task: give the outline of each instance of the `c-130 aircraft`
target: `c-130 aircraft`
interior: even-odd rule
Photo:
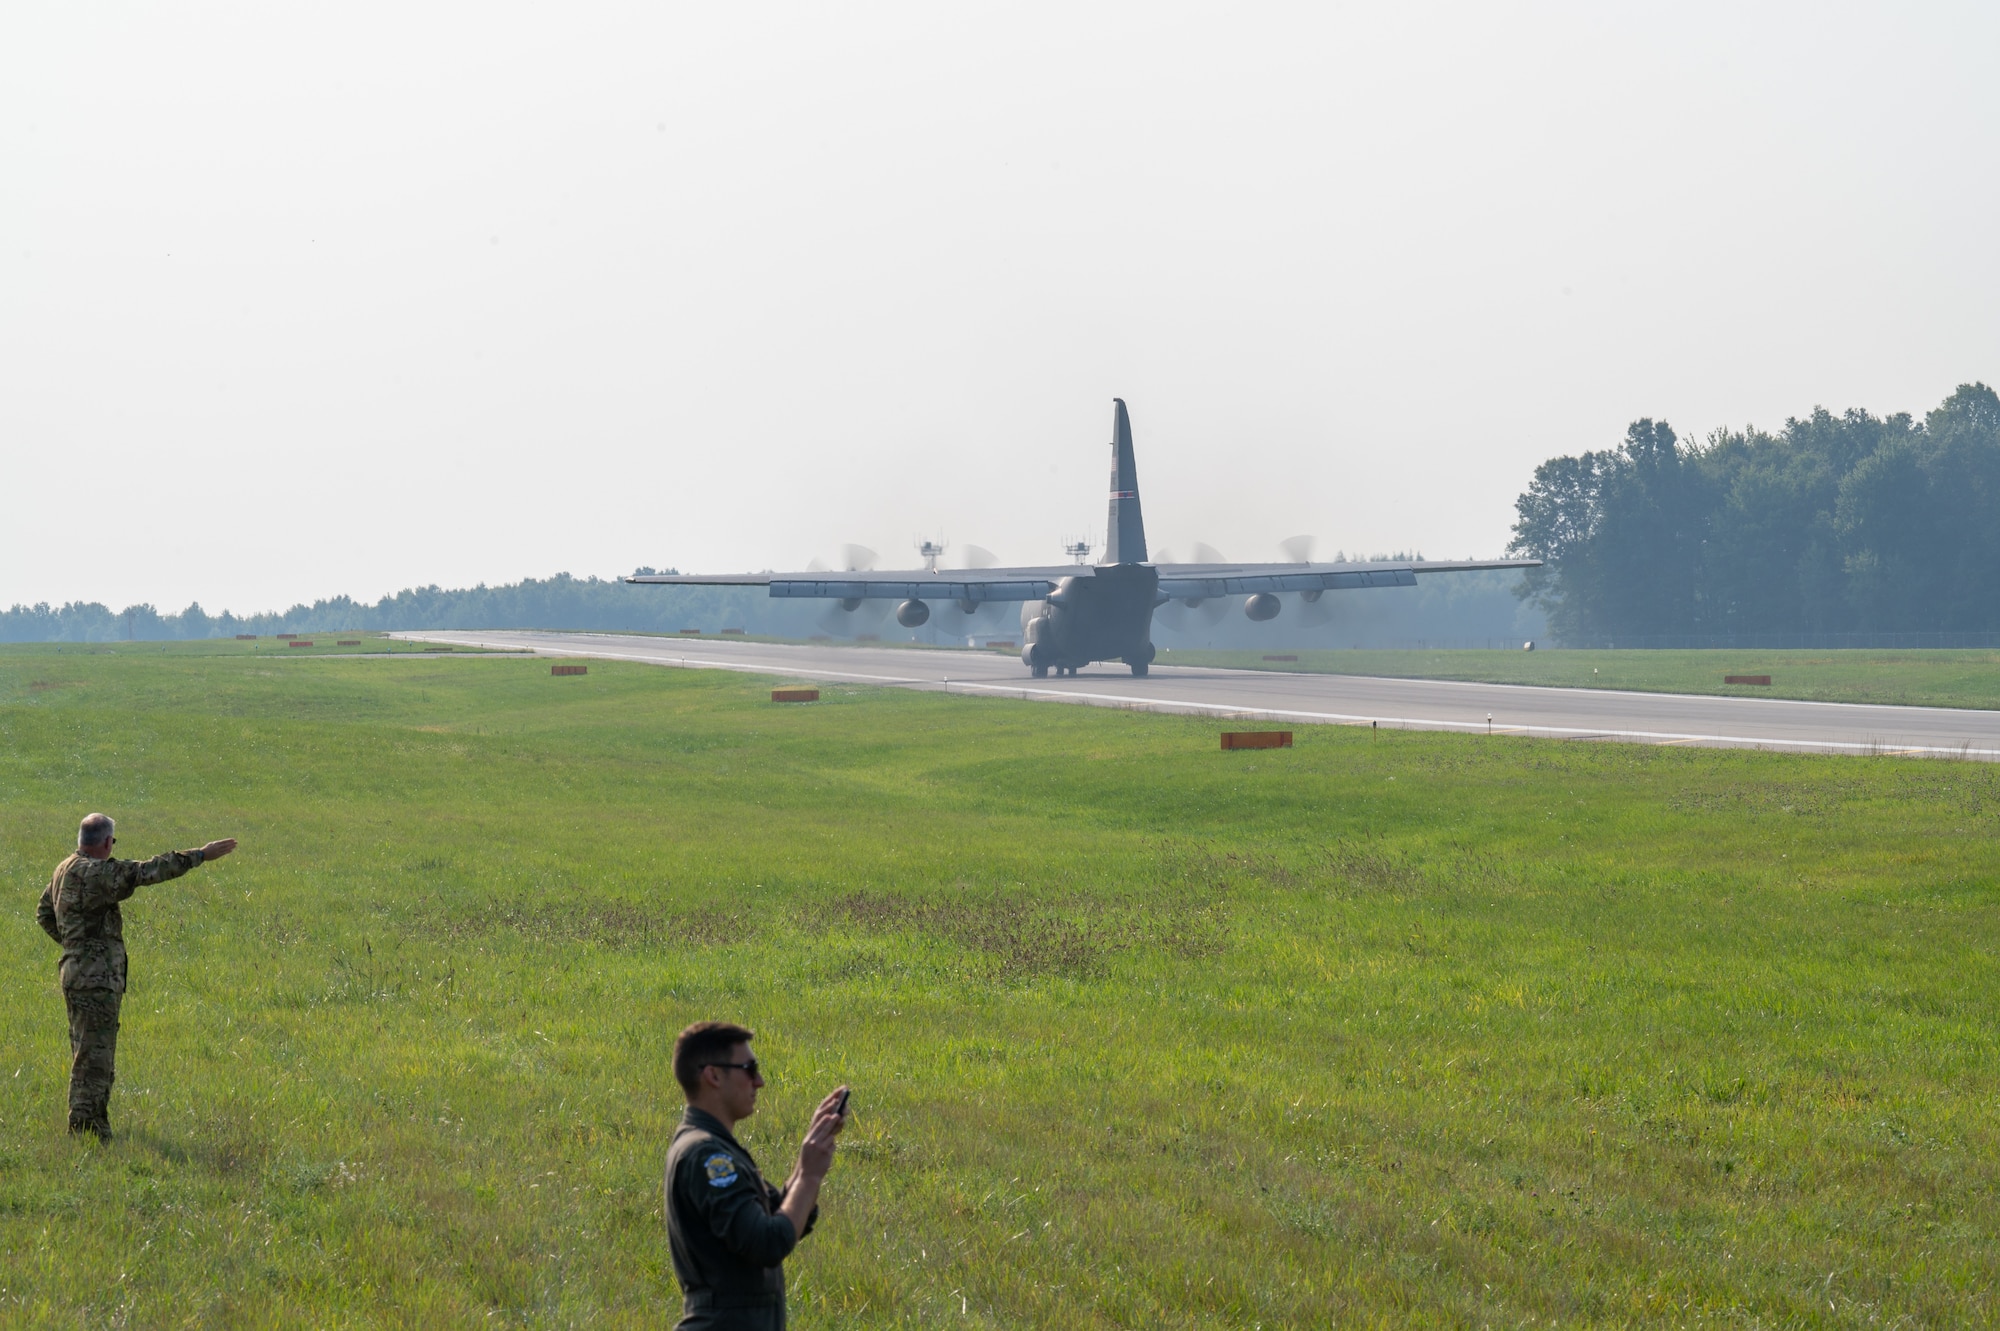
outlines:
[[[1154,610],[1177,599],[1191,606],[1210,599],[1245,595],[1244,613],[1253,621],[1271,620],[1281,611],[1280,593],[1293,592],[1314,603],[1327,591],[1416,585],[1416,574],[1533,567],[1536,560],[1371,562],[1367,563],[1150,563],[1145,539],[1129,416],[1124,400],[1114,399],[1111,484],[1106,546],[1099,564],[962,570],[857,571],[710,575],[633,575],[624,581],[637,584],[767,587],[770,597],[833,599],[850,612],[869,599],[897,599],[896,619],[908,629],[923,625],[931,615],[926,600],[955,601],[968,616],[991,602],[1022,602],[1023,662],[1035,678],[1076,673],[1080,667],[1101,661],[1123,661],[1135,676],[1146,676],[1156,653],[1150,633]]]

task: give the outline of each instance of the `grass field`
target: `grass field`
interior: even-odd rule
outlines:
[[[2000,651],[1947,649],[1891,651],[1611,650],[1567,651],[1430,650],[1284,650],[1276,654],[1296,656],[1296,661],[1271,661],[1261,652],[1173,651],[1161,655],[1161,664],[1226,666],[1237,668],[1682,693],[1989,709],[2000,708]],[[1770,686],[1726,685],[1725,675],[1770,675]]]
[[[36,1326],[662,1326],[677,1308],[659,1215],[659,1170],[679,1101],[666,1067],[673,1033],[699,1016],[746,1020],[773,1079],[746,1139],[779,1176],[815,1098],[851,1079],[858,1113],[823,1198],[824,1220],[788,1266],[798,1327],[1949,1326],[2000,1318],[2000,970],[1994,858],[2000,767],[1319,729],[1287,751],[1218,753],[1214,726],[1183,718],[825,686],[817,706],[772,706],[768,679],[605,663],[563,680],[534,660],[323,660],[0,649],[0,858],[15,906],[0,915],[0,1324]],[[126,913],[133,961],[109,1147],[62,1133],[67,1048],[51,946],[32,922],[33,901],[89,809],[117,815],[120,854],[242,837],[237,855],[134,898]]]
[[[66,658],[96,655],[185,658],[190,657],[293,658],[335,655],[440,654],[448,650],[442,645],[391,638],[382,634],[348,633],[336,635],[318,634],[295,639],[265,637],[247,641],[221,638],[113,643],[89,642],[0,646],[0,650],[21,658],[55,657]],[[484,654],[488,649],[452,645],[450,653]],[[311,645],[291,646],[294,641]]]

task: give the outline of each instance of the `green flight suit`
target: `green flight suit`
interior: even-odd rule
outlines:
[[[688,1107],[668,1152],[663,1190],[672,1261],[685,1300],[678,1331],[783,1331],[786,1324],[785,1287],[781,1263],[804,1235],[795,1233],[791,1220],[778,1212],[784,1192],[764,1181],[752,1157],[719,1120],[698,1108]],[[810,1234],[819,1213],[815,1206],[804,1231]]]
[[[58,974],[68,1010],[72,1057],[69,1098],[69,1129],[109,1136],[108,1103],[115,1078],[115,1057],[121,1002],[127,986],[127,956],[123,940],[120,904],[139,888],[179,877],[205,861],[202,850],[167,852],[146,861],[93,859],[77,853],[60,863],[37,905],[37,922],[62,948]]]

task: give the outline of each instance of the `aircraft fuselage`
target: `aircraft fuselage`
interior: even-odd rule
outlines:
[[[1122,660],[1137,674],[1144,675],[1156,652],[1150,639],[1152,618],[1158,599],[1158,573],[1144,563],[1099,566],[1090,576],[1064,578],[1046,600],[1024,602],[1022,612],[1023,643],[1022,660],[1038,678],[1051,669],[1070,672],[1097,661]]]

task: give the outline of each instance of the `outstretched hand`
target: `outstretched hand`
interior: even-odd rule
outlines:
[[[211,861],[226,855],[235,849],[238,843],[233,837],[209,842],[201,848],[205,861]]]

